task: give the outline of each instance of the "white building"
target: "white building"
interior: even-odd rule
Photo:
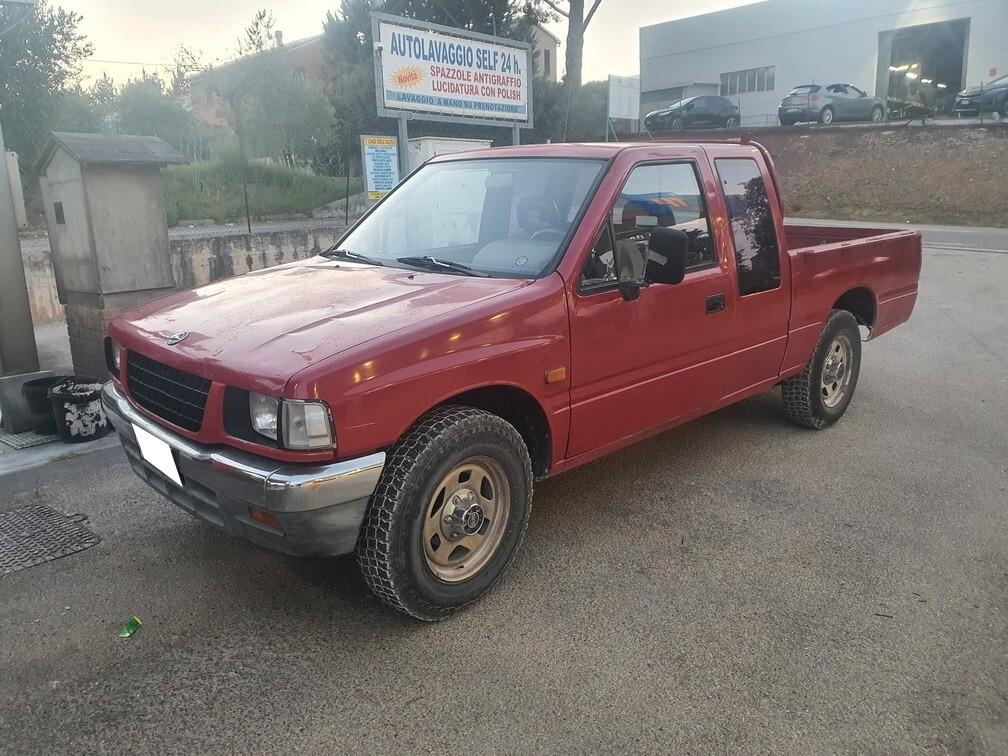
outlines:
[[[1008,0],[767,0],[749,5],[640,28],[641,113],[646,113],[692,94],[722,94],[740,106],[743,125],[776,124],[777,104],[794,85],[849,83],[877,96],[930,99],[940,107],[957,91],[1008,73]]]
[[[535,56],[535,74],[554,82],[558,81],[558,56],[560,44],[560,39],[541,26],[536,25],[532,27],[533,49]]]

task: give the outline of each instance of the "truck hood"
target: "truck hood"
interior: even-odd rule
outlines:
[[[280,394],[290,377],[311,364],[368,341],[528,284],[523,280],[470,277],[328,260],[318,257],[239,276],[159,299],[125,314],[110,325],[109,333],[127,347],[191,372],[233,385]],[[172,346],[169,337],[189,334]]]

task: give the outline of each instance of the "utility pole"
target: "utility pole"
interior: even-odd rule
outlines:
[[[7,160],[7,153],[0,124],[0,375],[34,372],[38,370],[38,356],[16,221]],[[38,0],[0,0],[1,5],[25,6],[25,15],[15,23],[19,24],[28,18]]]
[[[6,150],[0,125],[0,375],[34,372],[38,370],[38,358],[23,262],[18,234],[10,182]]]

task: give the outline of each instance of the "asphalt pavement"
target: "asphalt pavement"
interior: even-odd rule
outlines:
[[[0,486],[0,512],[38,502],[86,517],[103,542],[86,551],[0,578],[0,751],[7,753],[100,752],[348,753],[423,752],[962,752],[1008,753],[1008,315],[1004,305],[1008,254],[946,248],[953,244],[995,249],[967,233],[926,253],[918,308],[909,324],[865,345],[860,383],[848,414],[833,428],[817,433],[784,424],[774,390],[538,486],[526,541],[502,585],[470,610],[442,624],[420,624],[387,610],[368,595],[350,559],[306,561],[279,556],[211,531],[150,491],[134,477],[117,448],[4,477]],[[134,614],[144,622],[136,636],[118,640],[115,632]]]

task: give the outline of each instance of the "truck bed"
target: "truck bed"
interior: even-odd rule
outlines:
[[[791,260],[792,309],[789,330],[789,341],[783,372],[788,373],[800,369],[813,349],[822,326],[834,306],[843,299],[856,299],[863,305],[862,310],[868,313],[864,325],[871,327],[869,338],[874,338],[907,321],[911,314],[917,297],[922,247],[920,232],[866,228],[801,225],[786,225],[785,240]]]

